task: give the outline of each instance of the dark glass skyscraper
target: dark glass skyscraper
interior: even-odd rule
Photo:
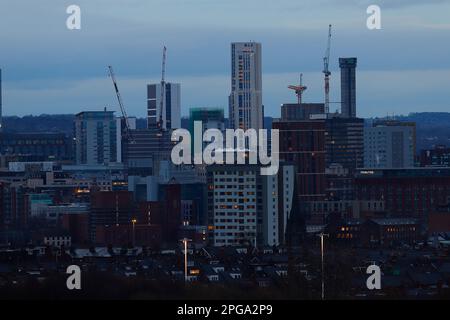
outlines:
[[[331,167],[334,164],[338,164],[352,172],[356,169],[363,167],[364,161],[364,148],[363,143],[364,139],[363,135],[364,129],[364,119],[358,118],[346,118],[334,117],[326,120],[326,164],[327,168]]]
[[[296,175],[297,179],[297,196],[300,201],[319,201],[324,199],[325,195],[326,179],[325,175],[326,163],[325,141],[326,123],[324,120],[281,120],[272,122],[272,129],[279,129],[279,157],[281,161],[294,164],[297,169]]]
[[[352,118],[356,117],[356,72],[357,60],[356,56],[351,58],[339,58],[339,62],[341,73],[341,110],[342,116],[348,118]]]

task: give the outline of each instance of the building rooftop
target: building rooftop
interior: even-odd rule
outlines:
[[[356,173],[356,178],[378,178],[383,177],[390,178],[388,177],[397,178],[425,177],[443,177],[450,176],[450,167],[415,167],[413,168],[360,168]]]
[[[91,120],[95,119],[95,120],[99,119],[104,120],[110,120],[114,118],[114,115],[115,111],[107,111],[106,109],[102,111],[84,111],[76,114],[76,119],[79,120]]]
[[[370,219],[377,224],[382,225],[413,225],[418,223],[416,219],[408,218],[377,218],[375,219]]]

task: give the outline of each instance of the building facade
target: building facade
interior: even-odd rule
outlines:
[[[356,173],[355,182],[356,196],[358,200],[380,200],[384,202],[384,208],[387,214],[393,217],[414,217],[426,222],[428,213],[436,211],[436,208],[447,204],[450,196],[450,169],[446,168],[412,168],[408,169],[361,169]]]
[[[132,130],[131,133],[134,141],[124,141],[123,150],[123,163],[128,167],[130,175],[151,175],[156,174],[158,170],[154,167],[157,166],[159,160],[166,160],[170,158],[170,154],[173,144],[170,140],[170,133],[153,128],[154,129],[146,129]]]
[[[117,122],[114,116],[114,111],[103,111],[81,112],[76,115],[75,124],[75,146],[76,164],[92,165],[101,164],[108,164],[117,162],[117,150],[118,146],[117,139]]]
[[[326,165],[325,140],[326,124],[324,120],[292,121],[273,121],[272,127],[279,130],[279,160],[292,164],[296,166],[297,192],[298,201],[312,201],[325,199],[326,191]]]
[[[130,226],[132,223],[132,219],[136,217],[136,209],[134,205],[132,193],[127,191],[109,191],[107,192],[95,192],[91,194],[91,206],[89,215],[90,235],[90,239],[93,243],[97,243],[97,229],[102,230],[102,227],[115,225],[116,226],[125,225]]]
[[[0,154],[5,155],[23,156],[30,158],[34,161],[62,160],[71,160],[72,156],[72,142],[65,134],[61,133],[0,133]]]
[[[217,108],[190,108],[189,126],[189,130],[191,134],[192,155],[194,155],[194,143],[195,139],[203,139],[203,134],[206,130],[211,129],[217,129],[224,133],[225,129],[225,124],[224,113],[223,109]],[[202,123],[202,137],[199,138],[195,136],[194,128],[194,124],[197,120]],[[208,143],[203,141],[203,150]]]
[[[279,169],[278,176],[278,226],[279,242],[281,245],[286,244],[286,236],[288,228],[288,224],[290,221],[292,211],[295,206],[294,205],[293,201],[297,201],[297,199],[294,195],[295,190],[294,186],[295,182],[296,174],[295,175],[296,170],[295,166],[290,164],[282,164]]]
[[[311,115],[324,114],[324,103],[300,103],[302,104],[294,103],[286,103],[281,106],[281,120],[307,120],[311,119]]]
[[[329,167],[334,164],[338,164],[352,172],[357,168],[363,167],[364,163],[364,119],[356,118],[345,118],[335,117],[326,120],[326,165]]]
[[[251,128],[258,130],[263,128],[263,121],[262,86],[261,51],[261,44],[253,42],[247,42],[243,43],[232,43],[231,46],[231,93],[229,97],[229,124],[231,128],[236,129],[241,128],[245,130]]]
[[[207,207],[209,239],[212,246],[226,246],[249,245],[253,246],[270,245],[279,245],[278,208],[278,176],[260,176],[260,165],[213,165],[207,168]]]
[[[416,146],[416,128],[415,123],[410,122],[388,121],[377,121],[370,127],[364,127],[364,168],[409,168],[414,167],[415,152]]]
[[[356,76],[357,58],[353,57],[351,58],[339,58],[339,63],[341,75],[341,113],[343,117],[348,118],[352,118],[356,117]]]
[[[363,143],[364,119],[354,118],[331,117],[326,120],[325,147],[326,151],[327,194],[329,200],[354,200],[353,179],[353,175],[356,169],[363,167],[364,161],[363,151],[364,149]]]
[[[162,129],[167,130],[181,128],[181,85],[177,83],[166,83],[164,88],[161,83],[157,84],[151,84],[147,85],[147,129],[153,129],[158,128],[158,122],[162,119]],[[162,105],[163,109],[161,115],[161,89],[164,89],[163,95],[164,97]]]
[[[14,183],[0,182],[0,243],[19,243],[24,240],[21,233],[27,226],[29,218],[28,198],[26,192],[27,191],[25,187]]]

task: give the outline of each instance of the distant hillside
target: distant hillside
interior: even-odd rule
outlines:
[[[43,114],[38,116],[26,116],[22,117],[12,116],[3,117],[3,127],[5,132],[17,133],[42,132],[62,132],[69,136],[73,136],[73,123],[75,116],[70,114],[52,115]],[[146,119],[137,119],[137,128],[145,128],[146,124]]]
[[[73,127],[73,121],[75,116],[70,114],[56,115],[50,115],[45,114],[38,116],[27,116],[21,117],[13,116],[3,117],[3,127],[5,132],[19,133],[38,132],[62,132],[68,135],[72,135]]]
[[[436,145],[441,144],[450,146],[450,113],[438,112],[424,112],[422,113],[412,113],[407,116],[396,116],[395,119],[402,121],[411,121],[416,122],[417,128],[417,151],[426,148],[431,148]],[[73,134],[73,125],[74,115],[67,114],[59,115],[48,115],[44,114],[39,116],[9,117],[3,117],[4,132],[63,132],[70,136]],[[146,119],[140,118],[137,121],[137,127],[141,129],[146,127]],[[270,127],[272,118],[266,116],[264,120],[266,127]],[[182,127],[188,127],[188,119],[182,118]],[[386,119],[384,118],[378,118],[374,119],[367,119],[367,124],[377,119]]]

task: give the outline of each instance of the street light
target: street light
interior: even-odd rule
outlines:
[[[183,242],[184,248],[184,266],[185,284],[188,280],[188,276],[187,274],[188,266],[188,261],[187,259],[188,255],[187,251],[188,247],[188,242],[193,240],[187,238],[183,238],[183,239],[179,241],[181,241]]]
[[[329,235],[322,232],[321,233],[317,235],[321,238],[321,297],[323,301],[324,299],[324,239],[325,235],[327,238]]]
[[[132,243],[134,249],[135,246],[135,224],[137,223],[137,219],[135,218],[134,218],[131,220],[132,224]]]

